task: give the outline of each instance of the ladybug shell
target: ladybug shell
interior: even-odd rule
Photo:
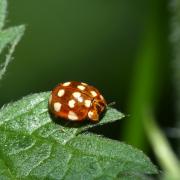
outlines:
[[[107,105],[107,104],[104,98],[96,88],[85,83],[77,82],[74,81],[70,82],[62,83],[58,85],[52,90],[49,100],[49,108],[52,113],[53,114],[57,117],[68,119],[74,121],[81,121],[86,119],[90,119],[92,121],[99,121],[99,116],[105,109]]]

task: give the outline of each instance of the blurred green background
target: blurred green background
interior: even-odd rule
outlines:
[[[50,91],[57,83],[71,80],[82,81],[93,85],[101,91],[109,103],[115,101],[116,103],[115,107],[130,116],[120,122],[104,127],[104,131],[107,136],[127,142],[148,152],[147,140],[145,138],[141,121],[140,113],[145,104],[150,105],[162,128],[171,127],[175,124],[173,98],[171,61],[172,57],[169,40],[169,20],[168,1],[160,0],[146,0],[148,1],[138,0],[134,1],[128,0],[75,0],[37,0],[26,1],[22,0],[9,0],[7,27],[20,24],[26,24],[26,32],[15,51],[14,56],[14,60],[10,65],[0,87],[0,106],[11,101],[14,101],[28,94],[43,91]]]

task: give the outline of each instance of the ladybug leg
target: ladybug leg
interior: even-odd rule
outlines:
[[[100,121],[99,120],[99,117],[101,113],[102,113],[106,106],[106,104],[101,102],[102,101],[95,101],[97,100],[93,101],[93,105],[90,109],[88,113],[88,117],[91,121],[96,122]]]
[[[67,122],[67,124],[66,122],[64,126],[66,126],[61,128],[61,130],[64,134],[66,131],[65,131],[65,127],[66,127],[70,124],[70,121]]]
[[[64,134],[65,132],[65,128],[63,127],[62,126],[61,130]]]
[[[67,122],[67,124],[66,122],[64,126],[67,127],[70,123],[70,121]]]

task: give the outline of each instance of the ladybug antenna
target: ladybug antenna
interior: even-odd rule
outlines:
[[[129,114],[125,114],[125,117],[131,117],[131,115]]]
[[[106,106],[110,107],[115,105],[117,103],[115,101],[110,103]]]

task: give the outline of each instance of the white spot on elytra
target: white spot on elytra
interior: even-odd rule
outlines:
[[[68,115],[68,119],[73,120],[78,120],[78,116],[76,115],[77,114],[72,111],[69,111]]]
[[[83,102],[84,98],[83,100],[83,97],[81,97],[81,93],[79,92],[74,92],[73,94],[74,98],[76,98],[79,102]]]
[[[67,82],[63,83],[63,86],[68,86],[72,83],[70,82]]]
[[[101,94],[100,97],[103,101],[104,99],[104,98]]]
[[[65,90],[64,89],[60,89],[58,92],[58,97],[62,97],[65,93]]]
[[[70,108],[74,108],[75,106],[75,102],[76,104],[75,100],[72,99],[72,101],[71,99],[68,103],[68,105]]]
[[[85,100],[85,102],[84,102],[86,107],[89,108],[91,105],[91,100]]]
[[[77,100],[81,95],[81,93],[79,92],[74,92],[73,95]]]
[[[49,104],[51,104],[52,99],[52,95],[50,95],[49,100]]]
[[[94,113],[91,111],[88,112],[88,116],[91,120],[92,118]]]
[[[84,86],[80,85],[78,85],[77,88],[83,91],[85,88]]]
[[[82,103],[84,99],[82,98],[84,97],[80,97],[79,96],[78,101]]]
[[[61,103],[57,102],[55,103],[54,104],[54,110],[57,112],[59,112],[61,108],[62,104],[61,106]]]
[[[95,97],[97,96],[97,93],[95,91],[91,91],[92,96]]]
[[[82,82],[81,84],[85,86],[87,86],[87,84]]]

